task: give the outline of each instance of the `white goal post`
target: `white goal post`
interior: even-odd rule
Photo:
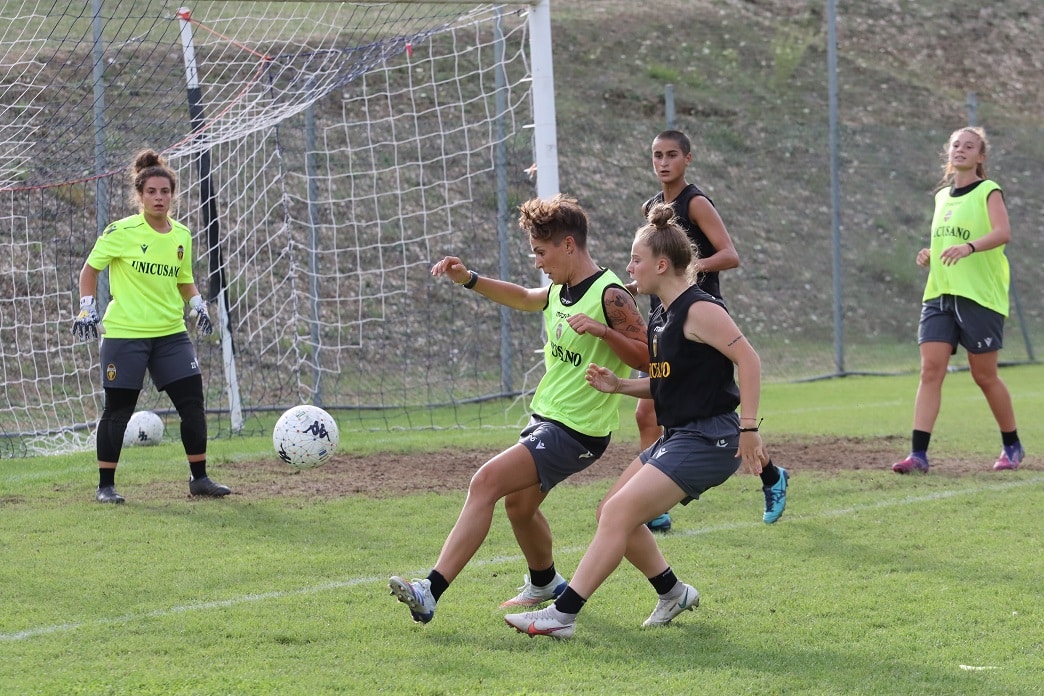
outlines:
[[[492,303],[430,278],[430,265],[445,254],[456,254],[489,275],[532,276],[527,244],[514,225],[514,206],[533,195],[549,196],[559,191],[549,0],[503,3],[388,0],[384,2],[83,0],[64,4],[43,0],[17,0],[0,5],[0,310],[0,363],[4,367],[0,412],[0,458],[88,449],[102,404],[97,344],[77,344],[70,330],[78,302],[77,275],[94,241],[108,222],[135,212],[126,171],[135,152],[148,146],[161,152],[180,177],[173,215],[194,230],[196,283],[212,303],[220,328],[211,339],[193,335],[204,374],[212,435],[259,432],[268,415],[307,402],[336,413],[343,434],[411,428],[480,427],[503,421],[505,403],[525,393],[541,322],[503,312]],[[138,407],[169,415],[169,401],[147,382]],[[108,300],[104,273],[98,299]]]

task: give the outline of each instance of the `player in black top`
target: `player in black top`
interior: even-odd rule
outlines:
[[[671,204],[678,224],[698,251],[695,267],[698,272],[696,285],[715,298],[723,299],[718,272],[738,267],[739,257],[732,240],[711,199],[697,186],[686,181],[686,169],[692,161],[691,142],[683,132],[669,129],[657,135],[652,144],[653,167],[663,189],[643,204],[642,211],[645,217],[654,204],[665,202]],[[775,523],[785,510],[789,472],[768,462],[761,474],[762,487],[765,498],[764,523]],[[661,426],[650,400],[640,399],[636,408],[635,417],[643,450],[661,435]],[[672,523],[668,512],[649,522],[650,528],[657,531],[669,529]],[[654,311],[660,302],[654,294],[650,300],[650,312]]]

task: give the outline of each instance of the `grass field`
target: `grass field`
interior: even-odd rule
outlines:
[[[988,471],[999,444],[992,418],[967,372],[949,376],[933,452],[983,456],[982,472],[958,475],[941,468],[928,476],[900,477],[882,467],[826,473],[796,461],[787,512],[776,526],[761,524],[758,481],[741,475],[674,514],[675,528],[660,541],[678,575],[701,590],[702,606],[663,630],[638,628],[656,601],[649,584],[625,564],[587,604],[572,641],[529,639],[504,626],[496,607],[518,587],[526,569],[501,512],[486,543],[443,598],[432,624],[416,626],[386,590],[388,574],[426,574],[460,508],[464,492],[390,497],[282,497],[191,500],[185,494],[185,465],[175,443],[128,453],[118,479],[129,503],[119,507],[94,504],[95,473],[91,454],[4,461],[0,470],[0,607],[0,694],[537,694],[541,693],[862,694],[1040,694],[1044,664],[1044,621],[1039,580],[1044,574],[1044,524],[1037,510],[1044,488],[1044,429],[1034,417],[1044,405],[1044,366],[1023,366],[1002,371],[1013,393],[1029,458],[1019,472]],[[895,438],[905,448],[916,375],[765,385],[763,404],[765,441],[810,437]],[[569,576],[594,532],[594,508],[609,483],[563,484],[544,504],[556,535],[558,567]],[[222,462],[272,459],[270,439],[215,440],[209,456],[214,477],[235,487],[237,481],[221,475]],[[460,444],[459,430],[385,442],[367,437],[367,452]],[[508,430],[470,433],[475,446],[510,444],[515,436]],[[633,438],[627,403],[621,438]],[[341,444],[360,450],[349,434]]]

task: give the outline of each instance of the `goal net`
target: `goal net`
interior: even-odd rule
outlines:
[[[162,152],[180,178],[172,215],[194,231],[196,281],[220,327],[211,338],[196,336],[214,435],[261,431],[270,414],[306,402],[335,411],[342,432],[503,424],[506,409],[526,388],[541,340],[539,316],[519,316],[429,273],[432,262],[452,253],[481,273],[537,280],[512,210],[535,193],[530,4],[483,5],[440,2],[196,2],[186,7],[164,2],[14,0],[0,5],[0,313],[0,359],[4,373],[0,404],[0,457],[89,449],[102,404],[97,343],[76,343],[70,329],[78,306],[77,277],[89,250],[106,223],[137,211],[126,172],[135,152],[148,146]],[[169,413],[169,401],[147,381],[137,408]],[[105,273],[97,294],[103,306],[108,299]]]

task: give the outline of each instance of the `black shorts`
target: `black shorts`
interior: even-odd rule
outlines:
[[[100,359],[103,387],[112,388],[142,390],[144,383],[146,369],[158,390],[162,391],[167,385],[184,378],[201,374],[194,347],[186,331],[177,334],[155,338],[102,338],[100,350]]]
[[[738,419],[735,412],[703,419],[679,429],[665,429],[663,436],[638,456],[643,463],[656,467],[674,481],[687,496],[681,502],[686,504],[699,498],[703,492],[723,483],[738,470],[742,460],[737,456],[739,442]]]
[[[587,436],[557,422],[534,415],[520,434],[519,443],[528,449],[535,462],[542,492],[547,493],[556,485],[570,476],[585,469],[600,458],[610,443],[610,436]]]
[[[953,295],[942,295],[923,303],[919,324],[918,343],[933,342],[949,343],[952,348],[951,354],[956,352],[958,343],[970,353],[977,354],[999,351],[1002,347],[1005,316],[994,310],[985,307],[970,299]]]

